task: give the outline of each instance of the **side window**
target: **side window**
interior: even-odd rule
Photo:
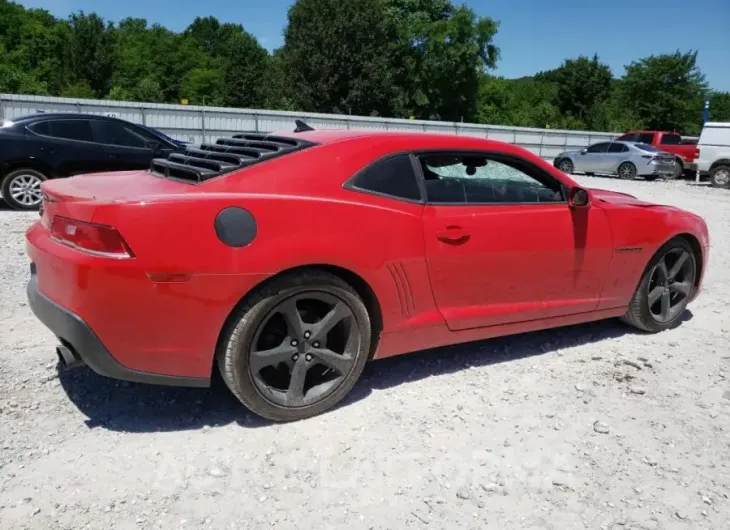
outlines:
[[[608,149],[608,153],[617,153],[628,152],[629,148],[625,145],[620,143],[611,143]]]
[[[49,120],[47,123],[49,128],[48,135],[57,138],[93,142],[91,127],[88,120],[78,119],[66,119],[62,120]]]
[[[610,144],[609,142],[601,142],[603,143],[598,143],[590,146],[587,148],[587,152],[590,153],[605,153],[607,150]]]
[[[148,138],[140,134],[134,129],[123,124],[115,122],[102,120],[94,120],[91,123],[95,141],[102,144],[136,148],[148,148]]]
[[[453,155],[421,155],[420,160],[423,173],[428,203],[467,204],[473,203],[480,204],[564,202],[562,187],[560,183],[527,162],[515,159],[492,156],[482,156],[457,154]]]
[[[29,125],[28,127],[33,133],[46,136],[50,135],[50,127],[48,121],[42,121]]]
[[[636,134],[625,134],[616,139],[616,141],[635,142],[639,141],[638,140],[640,135]]]
[[[653,144],[654,136],[655,135],[650,133],[648,134],[641,134],[637,135],[637,139],[636,142],[638,143]]]
[[[405,154],[386,158],[375,162],[359,173],[351,183],[354,188],[403,199],[421,201],[421,194],[411,160],[409,155]]]
[[[681,136],[677,134],[663,134],[661,142],[662,145],[681,145]]]

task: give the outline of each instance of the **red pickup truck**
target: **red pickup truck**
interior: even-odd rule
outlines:
[[[675,155],[677,161],[674,174],[671,178],[678,178],[686,172],[694,173],[696,169],[695,159],[699,157],[699,150],[694,144],[684,143],[680,134],[672,132],[656,131],[630,131],[617,138],[616,141],[622,141],[642,143],[652,145],[664,151]]]

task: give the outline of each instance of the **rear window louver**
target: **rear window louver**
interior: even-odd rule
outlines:
[[[199,146],[189,146],[182,152],[171,153],[167,158],[157,158],[152,161],[150,170],[154,175],[188,182],[199,183],[248,166],[298,151],[317,144],[293,138],[279,137],[271,135],[249,133],[251,134],[238,134],[231,137],[218,139],[214,144],[205,143]]]

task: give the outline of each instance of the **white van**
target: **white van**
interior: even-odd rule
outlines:
[[[703,174],[709,174],[712,186],[730,189],[730,123],[712,122],[705,122],[697,146],[699,150],[699,156],[696,160],[698,173]]]

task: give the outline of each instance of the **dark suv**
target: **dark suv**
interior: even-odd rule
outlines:
[[[184,151],[184,144],[173,140],[155,130],[115,118],[83,114],[48,114],[31,115],[3,121],[0,127],[0,193],[10,207],[23,210],[38,209],[42,199],[40,187],[43,180],[88,173],[146,169],[154,157],[165,157],[173,151]]]

